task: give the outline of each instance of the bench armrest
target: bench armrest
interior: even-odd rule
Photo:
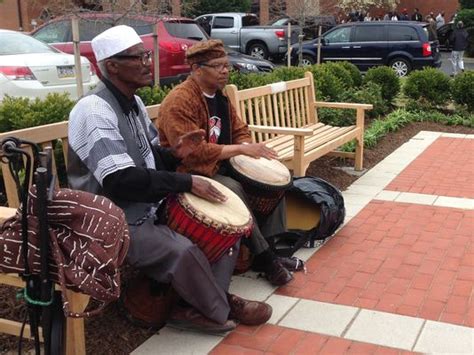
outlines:
[[[291,128],[271,126],[253,125],[248,125],[249,130],[260,133],[277,134],[281,134],[301,136],[310,136],[313,134],[314,130],[309,128]]]
[[[318,101],[314,102],[315,107],[337,108],[346,109],[362,109],[366,110],[369,109],[373,109],[373,105],[371,104],[350,103],[332,102],[323,102]]]

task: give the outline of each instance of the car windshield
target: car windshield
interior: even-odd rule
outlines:
[[[178,21],[174,22],[163,22],[166,29],[171,36],[179,38],[197,40],[199,41],[207,39],[207,34],[202,30],[200,26],[193,22],[187,22]]]
[[[269,25],[274,26],[282,26],[287,24],[288,20],[287,18],[283,18],[279,19],[275,21],[270,23]]]
[[[19,33],[8,32],[0,33],[0,55],[14,55],[18,54],[41,53],[56,53],[58,52],[46,44],[27,35]]]

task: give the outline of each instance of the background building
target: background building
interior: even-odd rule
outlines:
[[[48,6],[55,2],[54,0],[4,0],[0,2],[0,28],[4,29],[8,29],[29,31],[33,29],[35,23],[40,24],[49,19]],[[287,14],[291,16],[297,16],[303,12],[308,16],[320,14],[335,14],[338,12],[337,8],[338,0],[253,0],[251,10],[253,12],[259,13],[262,24],[266,24],[270,19]],[[415,7],[418,7],[424,16],[428,14],[432,11],[436,15],[441,11],[445,11],[446,15],[446,20],[450,20],[458,7],[458,1],[454,0],[400,0],[400,4],[397,10],[399,13],[405,7],[411,16]],[[88,9],[98,9],[102,8],[100,0],[76,0],[71,2]],[[171,10],[174,15],[181,15],[181,0],[168,0]],[[131,0],[122,0],[118,1],[129,4]],[[103,1],[104,9],[106,11],[106,1]],[[381,13],[384,10],[376,10]]]

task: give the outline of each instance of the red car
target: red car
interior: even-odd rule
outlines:
[[[185,53],[186,49],[199,41],[207,38],[206,33],[192,19],[173,17],[125,16],[114,14],[96,13],[80,14],[79,28],[80,36],[80,49],[81,55],[87,57],[99,73],[91,45],[91,41],[96,35],[113,26],[123,24],[133,27],[141,37],[146,49],[153,50],[153,24],[157,22],[160,62],[160,85],[167,85],[181,81],[189,74],[190,68],[185,62]],[[54,19],[39,27],[31,33],[32,36],[66,53],[73,53],[71,22],[71,17],[67,16]]]

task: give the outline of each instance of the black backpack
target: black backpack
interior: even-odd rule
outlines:
[[[315,177],[308,176],[302,177],[294,178],[293,185],[286,194],[287,202],[287,209],[296,209],[294,220],[301,222],[300,226],[291,225],[291,211],[287,214],[289,227],[288,231],[269,238],[269,243],[277,255],[289,257],[295,252],[303,246],[314,247],[316,240],[322,240],[327,238],[334,234],[334,233],[344,221],[345,215],[344,199],[340,191],[330,183],[322,179]]]

